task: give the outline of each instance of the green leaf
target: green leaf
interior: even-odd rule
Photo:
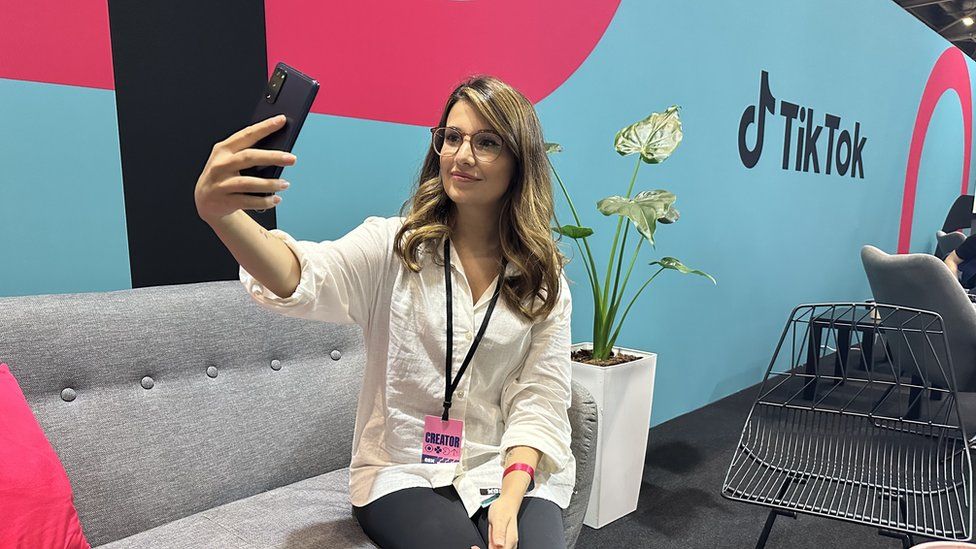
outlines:
[[[693,274],[706,277],[714,283],[712,284],[717,284],[716,280],[710,275],[700,270],[693,270],[686,266],[679,260],[673,257],[665,257],[659,260],[649,263],[649,265],[658,265],[666,269],[675,270],[684,274]]]
[[[555,232],[574,239],[584,238],[592,235],[594,231],[590,228],[571,225],[565,225],[562,227],[554,227],[551,229]]]
[[[556,143],[547,142],[544,144],[547,154],[552,154],[562,152],[564,148],[560,144]]]
[[[671,224],[677,221],[680,217],[680,213],[677,209],[672,206],[667,211],[664,216],[658,219],[658,222],[665,224]]]
[[[663,218],[670,219],[670,211],[676,198],[674,194],[665,190],[640,191],[633,199],[628,199],[618,196],[611,196],[600,201],[597,205],[598,210],[605,215],[621,215],[630,219],[641,234],[653,245],[653,239],[657,221]]]
[[[652,164],[661,163],[669,157],[681,141],[683,136],[677,105],[673,105],[661,113],[654,113],[642,120],[620,130],[616,135],[614,143],[615,151],[624,156],[640,152],[643,161]]]

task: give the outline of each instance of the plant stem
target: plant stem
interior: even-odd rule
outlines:
[[[626,198],[629,199],[631,195],[634,185],[636,181],[638,171],[641,165],[642,158],[638,153],[637,158],[637,162],[627,193]]]
[[[621,248],[615,273],[614,281],[614,285],[609,302],[610,306],[608,317],[609,323],[612,324],[614,319],[615,309],[614,305],[618,300],[618,290],[620,278],[620,273],[628,236],[629,234],[630,223],[625,225],[624,236],[621,244]],[[620,293],[623,294],[623,289],[620,289]]]
[[[601,295],[597,273],[597,267],[587,240],[583,237],[583,244],[586,250],[586,258],[589,264],[587,270],[587,274],[590,282],[594,300],[594,326],[602,324],[605,313],[603,312],[604,308],[601,299]],[[577,226],[582,226],[580,219],[566,187],[547,154],[546,157],[552,171],[565,197],[570,208]],[[577,240],[577,245],[579,248],[579,243],[577,239],[573,240]]]
[[[586,269],[587,275],[591,282],[591,287],[594,276],[591,272],[590,265],[586,260],[584,251],[578,239],[572,239],[571,239],[577,247],[580,253],[580,257],[584,266]],[[557,226],[562,227],[557,215],[553,211],[553,216],[556,222]]]
[[[572,212],[575,221],[578,226],[581,226],[581,222],[577,212],[573,203],[563,182],[559,176],[551,160],[547,155],[547,160],[553,173],[556,178]]]
[[[601,305],[601,310],[604,310],[603,316],[606,320],[608,311],[603,309],[608,305],[609,294],[608,294],[613,263],[616,256],[617,244],[619,237],[622,224],[626,216],[619,216],[618,223],[612,244],[610,258],[608,262]],[[635,168],[628,189],[626,198],[629,199],[636,181],[642,158],[638,153]],[[609,333],[610,326],[608,322],[607,324],[599,327],[603,337],[594,339],[600,339],[601,346],[606,344],[606,337]],[[606,348],[601,348],[600,353],[606,352]],[[596,353],[596,341],[594,341],[594,353]],[[594,331],[596,337],[597,328],[595,326]]]
[[[563,182],[556,171],[554,166],[547,156],[552,171],[565,197],[570,208],[577,226],[583,226],[570,196]],[[596,271],[596,265],[586,237],[582,238],[586,250],[586,254],[595,277]]]
[[[639,241],[632,258],[618,297],[611,304],[609,317],[615,318],[617,310],[618,310],[621,302],[634,265],[638,257],[639,251],[645,240],[641,239]]]
[[[621,328],[630,309],[638,297],[642,292],[659,274],[666,269],[662,266],[658,271],[643,284],[633,297],[625,310],[617,326],[617,327],[609,341],[609,345],[612,349],[612,346],[615,342]]]

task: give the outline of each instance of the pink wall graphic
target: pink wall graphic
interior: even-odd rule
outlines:
[[[69,2],[62,0],[0,0],[0,11],[3,15],[2,20],[7,23],[0,34],[0,78],[59,84],[104,89],[114,89],[108,6],[107,0],[73,0]]]
[[[517,87],[535,104],[560,86],[586,59],[606,31],[620,0],[424,0],[409,2],[398,0],[338,3],[309,0],[265,0],[269,69],[281,60],[320,80],[322,85],[312,112],[408,124],[433,125],[452,86],[470,73],[493,73]],[[17,21],[0,32],[0,78],[114,90],[108,7],[106,0],[0,0],[0,10],[7,21]]]
[[[281,60],[319,80],[322,86],[313,108],[313,112],[408,124],[434,125],[447,94],[465,76],[477,72],[493,74],[514,85],[535,104],[561,85],[585,60],[605,32],[619,4],[619,0],[490,0],[428,0],[409,2],[390,0],[336,4],[314,0],[265,0],[269,66]]]
[[[972,140],[972,94],[969,74],[966,62],[962,52],[958,48],[950,47],[943,52],[933,68],[923,91],[916,118],[911,141],[906,172],[902,206],[902,211],[898,242],[898,253],[909,253],[920,161],[926,135],[935,108],[939,100],[946,91],[955,90],[962,108],[964,135],[961,194],[967,194],[970,167]]]

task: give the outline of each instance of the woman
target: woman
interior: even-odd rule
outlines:
[[[382,547],[508,548],[565,547],[560,508],[567,507],[575,483],[575,462],[570,449],[570,293],[562,269],[565,260],[551,237],[552,195],[541,127],[530,101],[496,77],[477,77],[458,85],[447,101],[415,189],[402,217],[369,219],[337,241],[298,242],[282,230],[266,231],[241,210],[274,207],[281,197],[257,197],[242,193],[285,190],[287,182],[239,176],[239,170],[255,165],[293,165],[294,155],[247,148],[282,125],[273,118],[243,130],[216,145],[194,191],[200,216],[210,224],[241,265],[240,279],[256,302],[281,314],[338,323],[358,323],[363,329],[368,358],[357,413],[349,480],[353,513],[368,536]]]

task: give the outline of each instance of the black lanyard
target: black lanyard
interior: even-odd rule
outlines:
[[[459,369],[456,378],[452,381],[453,319],[452,286],[452,279],[450,271],[450,241],[445,238],[444,249],[445,283],[446,287],[447,333],[446,354],[445,399],[443,403],[444,409],[441,420],[448,421],[453,395],[477,348],[485,332],[502,287],[506,268],[507,260],[503,259],[501,269],[496,287],[480,328]]]

